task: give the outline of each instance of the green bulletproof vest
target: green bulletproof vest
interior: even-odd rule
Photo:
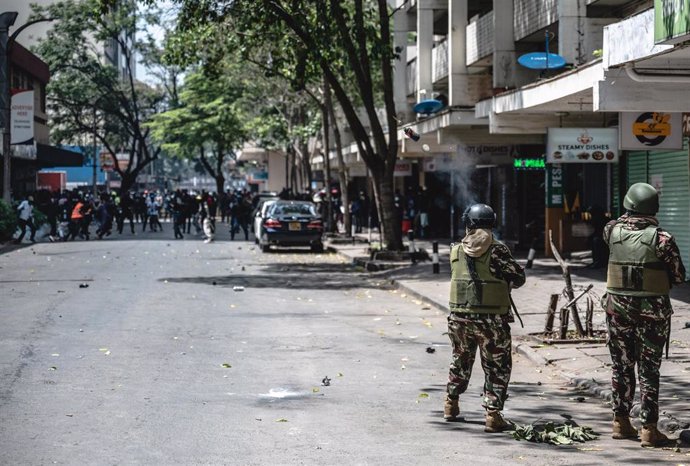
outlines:
[[[496,314],[507,314],[510,307],[509,289],[507,282],[494,277],[490,271],[490,258],[493,247],[498,243],[494,240],[490,248],[481,256],[474,259],[474,263],[477,279],[473,279],[468,268],[467,257],[462,249],[462,245],[458,244],[451,249],[451,273],[450,308],[452,312]]]
[[[643,297],[667,295],[671,287],[666,264],[657,257],[655,251],[658,241],[657,226],[649,226],[643,230],[631,230],[623,228],[619,223],[612,228],[609,242],[610,256],[607,277],[607,292],[612,294]]]

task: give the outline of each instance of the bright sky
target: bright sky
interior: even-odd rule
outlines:
[[[162,23],[171,23],[176,18],[176,13],[170,0],[158,0],[157,4],[163,11]],[[163,27],[156,25],[142,25],[155,39],[158,43],[162,42],[166,31]],[[137,77],[142,81],[150,83],[154,80],[145,67],[141,63],[137,63]]]

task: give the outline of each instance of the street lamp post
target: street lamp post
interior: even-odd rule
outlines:
[[[11,120],[11,104],[9,74],[9,48],[10,42],[9,33],[9,29],[14,23],[18,14],[17,12],[5,12],[0,15],[0,106],[2,117],[2,124],[3,128],[2,133],[3,169],[3,200],[9,204],[11,201],[11,194],[10,185],[11,181],[10,170],[10,152],[11,134],[10,130]]]

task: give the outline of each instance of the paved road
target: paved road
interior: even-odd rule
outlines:
[[[0,464],[242,464],[487,464],[556,465],[689,463],[688,451],[644,450],[633,442],[615,442],[607,438],[572,447],[557,447],[516,442],[506,434],[484,435],[478,366],[469,392],[461,399],[464,422],[446,423],[441,418],[443,388],[449,355],[443,314],[350,267],[340,256],[289,251],[263,254],[249,242],[203,244],[195,239],[173,241],[169,231],[100,241],[41,244],[0,254]],[[606,433],[609,426],[609,409],[596,399],[576,400],[579,393],[517,356],[506,416],[522,423],[567,417]]]

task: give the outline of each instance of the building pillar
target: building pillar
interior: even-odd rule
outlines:
[[[416,71],[416,93],[417,101],[433,98],[432,72],[433,24],[433,12],[431,0],[418,0],[417,5],[417,48]]]
[[[468,21],[467,5],[468,0],[448,0],[448,15],[449,19],[448,36],[448,59],[449,81],[449,106],[470,106],[475,103],[470,94],[469,83],[466,60],[466,32]]]
[[[586,7],[585,0],[558,0],[557,6],[558,14],[558,54],[565,58],[566,63],[575,64],[583,64],[586,60],[586,52],[584,49],[584,42],[586,11]]]
[[[394,51],[397,56],[394,63],[394,98],[397,117],[400,121],[407,122],[413,120],[412,112],[407,100],[408,81],[407,76],[407,41],[409,29],[408,18],[408,13],[402,8],[395,12],[393,19],[393,31]],[[401,3],[401,0],[396,3]]]
[[[514,0],[493,0],[494,28],[493,80],[493,89],[508,89],[517,87],[516,76],[516,70],[517,64],[514,40]]]

